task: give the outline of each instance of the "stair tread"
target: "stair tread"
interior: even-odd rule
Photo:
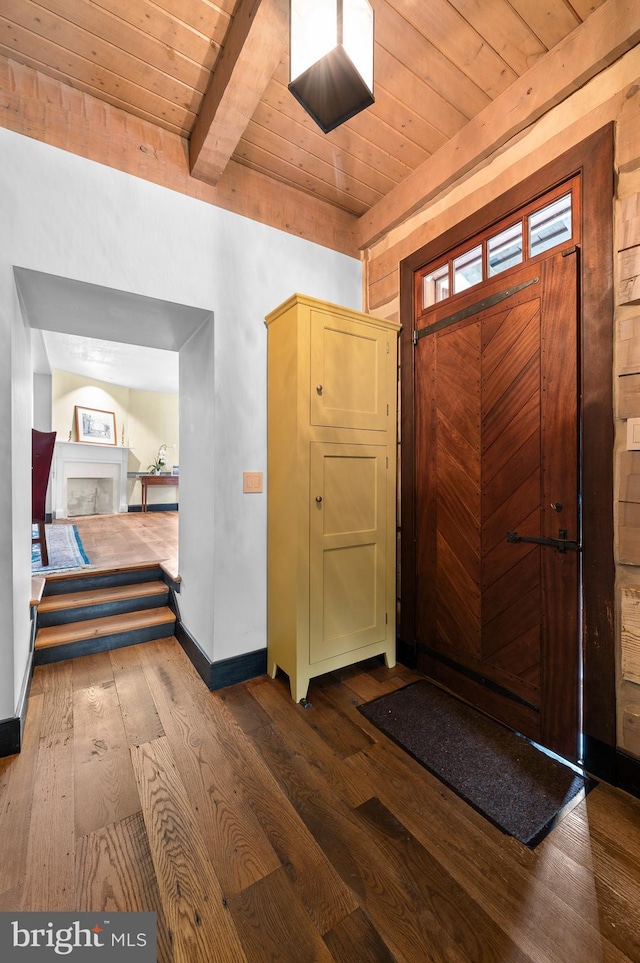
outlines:
[[[100,589],[94,589],[68,593],[45,596],[40,603],[38,608],[40,613],[57,612],[85,606],[112,602],[163,594],[168,592],[168,586],[164,582],[158,580],[146,582],[128,584]]]
[[[158,571],[164,560],[153,559],[149,561],[127,565],[118,565],[96,568],[91,567],[87,569],[62,572],[55,572],[47,575],[47,582],[49,586],[54,586],[58,583],[69,581],[86,580],[90,582],[93,578],[97,578],[125,573],[138,573],[142,571]]]
[[[131,613],[126,613],[43,628],[39,629],[36,636],[35,647],[39,648],[79,641],[130,631],[156,625],[174,623],[176,617],[174,612],[166,606],[153,609],[143,610]]]

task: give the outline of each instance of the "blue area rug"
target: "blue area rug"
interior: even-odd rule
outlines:
[[[43,567],[41,563],[41,550],[39,544],[32,544],[32,574],[45,574],[66,571],[85,567],[90,564],[75,525],[61,524],[59,525],[46,525],[45,529],[49,558],[49,566]],[[34,529],[33,535],[38,534]]]

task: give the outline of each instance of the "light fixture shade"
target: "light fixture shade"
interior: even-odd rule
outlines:
[[[374,12],[368,0],[290,0],[290,78],[289,89],[322,130],[327,133],[374,102],[373,84]]]

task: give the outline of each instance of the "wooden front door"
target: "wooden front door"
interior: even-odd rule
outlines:
[[[416,631],[420,668],[488,713],[566,757],[578,759],[580,642],[579,637],[579,438],[577,264],[578,252],[574,247],[493,280],[454,302],[441,303],[422,322],[414,352],[415,412]],[[551,539],[550,545],[526,539]]]

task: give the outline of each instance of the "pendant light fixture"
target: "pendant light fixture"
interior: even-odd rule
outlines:
[[[290,77],[289,90],[326,134],[373,103],[374,13],[369,0],[290,0]]]

